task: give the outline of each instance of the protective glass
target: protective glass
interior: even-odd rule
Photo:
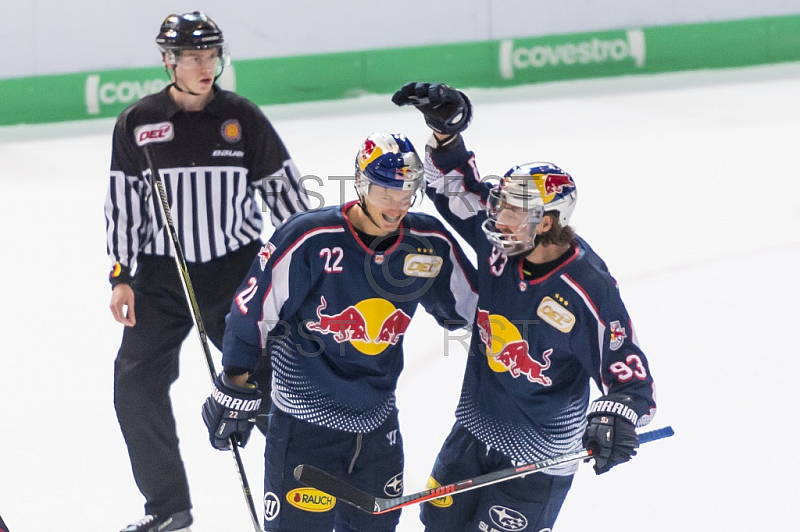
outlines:
[[[194,48],[186,49],[175,48],[167,51],[166,56],[168,63],[175,65],[187,70],[197,71],[205,69],[213,69],[216,75],[220,74],[224,67],[230,66],[230,58],[225,45],[212,48],[204,49],[198,49]]]
[[[417,191],[405,191],[387,188],[375,185],[371,185],[366,196],[368,202],[382,209],[407,211],[417,202]]]
[[[536,226],[542,221],[544,214],[543,204],[531,201],[531,205],[524,207],[511,205],[506,201],[504,192],[498,187],[491,191],[487,200],[485,208],[488,216],[481,226],[487,238],[495,248],[508,256],[517,255],[529,251],[534,247],[535,231]]]

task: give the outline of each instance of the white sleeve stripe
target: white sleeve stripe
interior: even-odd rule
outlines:
[[[438,195],[443,195],[448,198],[448,202],[449,210],[456,216],[463,220],[473,217],[483,210],[480,202],[480,198],[477,194],[467,191],[463,183],[463,176],[460,172],[454,171],[435,180],[432,185]]]
[[[603,359],[603,344],[606,327],[606,325],[599,316],[596,307],[583,288],[566,274],[563,274],[559,277],[578,294],[584,302],[586,306],[590,311],[597,322],[597,329],[598,351],[600,355],[600,375],[602,375]]]

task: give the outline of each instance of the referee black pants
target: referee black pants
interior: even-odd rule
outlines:
[[[127,446],[136,483],[146,500],[145,514],[167,515],[191,508],[187,477],[179,451],[175,421],[169,395],[170,386],[178,379],[180,347],[193,328],[193,321],[174,260],[168,257],[142,256],[134,283],[136,326],[125,328],[122,343],[115,362],[114,399],[118,420]],[[256,242],[223,257],[206,263],[188,265],[188,270],[208,339],[221,350],[226,317],[237,288],[244,279],[261,244]],[[267,358],[263,356],[254,378],[264,392],[263,411],[268,411],[270,405],[271,369]],[[209,384],[205,381],[196,384],[202,386]]]

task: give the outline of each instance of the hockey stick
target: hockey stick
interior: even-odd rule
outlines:
[[[313,466],[302,464],[297,466],[294,471],[295,478],[302,483],[324,492],[367,513],[382,514],[407,506],[464,492],[520,477],[574,461],[588,459],[593,455],[590,450],[583,449],[551,458],[517,467],[508,468],[438,487],[429,489],[413,494],[391,498],[384,498],[373,496],[338,478]],[[639,434],[640,444],[672,436],[674,432],[670,425],[662,428]]]
[[[194,293],[185,258],[171,214],[163,180],[149,148],[149,144],[161,142],[170,142],[174,136],[173,126],[169,121],[156,124],[149,124],[138,127],[134,132],[137,145],[143,149],[151,174],[151,185],[160,200],[156,203],[159,207],[161,215],[165,222],[175,253],[175,260],[180,276],[185,295],[191,309],[192,315],[204,353],[208,370],[212,381],[216,378],[216,371],[214,362],[212,358],[205,329]],[[258,520],[256,509],[236,440],[231,436],[230,445],[243,493],[255,530],[259,532],[264,532]]]

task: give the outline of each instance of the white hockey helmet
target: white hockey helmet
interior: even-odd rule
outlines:
[[[516,166],[508,170],[498,185],[490,193],[487,204],[488,217],[482,225],[482,229],[495,248],[509,256],[517,255],[530,251],[535,245],[535,228],[542,220],[545,213],[557,213],[561,226],[567,226],[577,200],[577,190],[573,178],[560,168],[550,163],[542,162],[535,162]],[[514,231],[500,230],[497,226],[500,217],[501,225],[516,227]]]

